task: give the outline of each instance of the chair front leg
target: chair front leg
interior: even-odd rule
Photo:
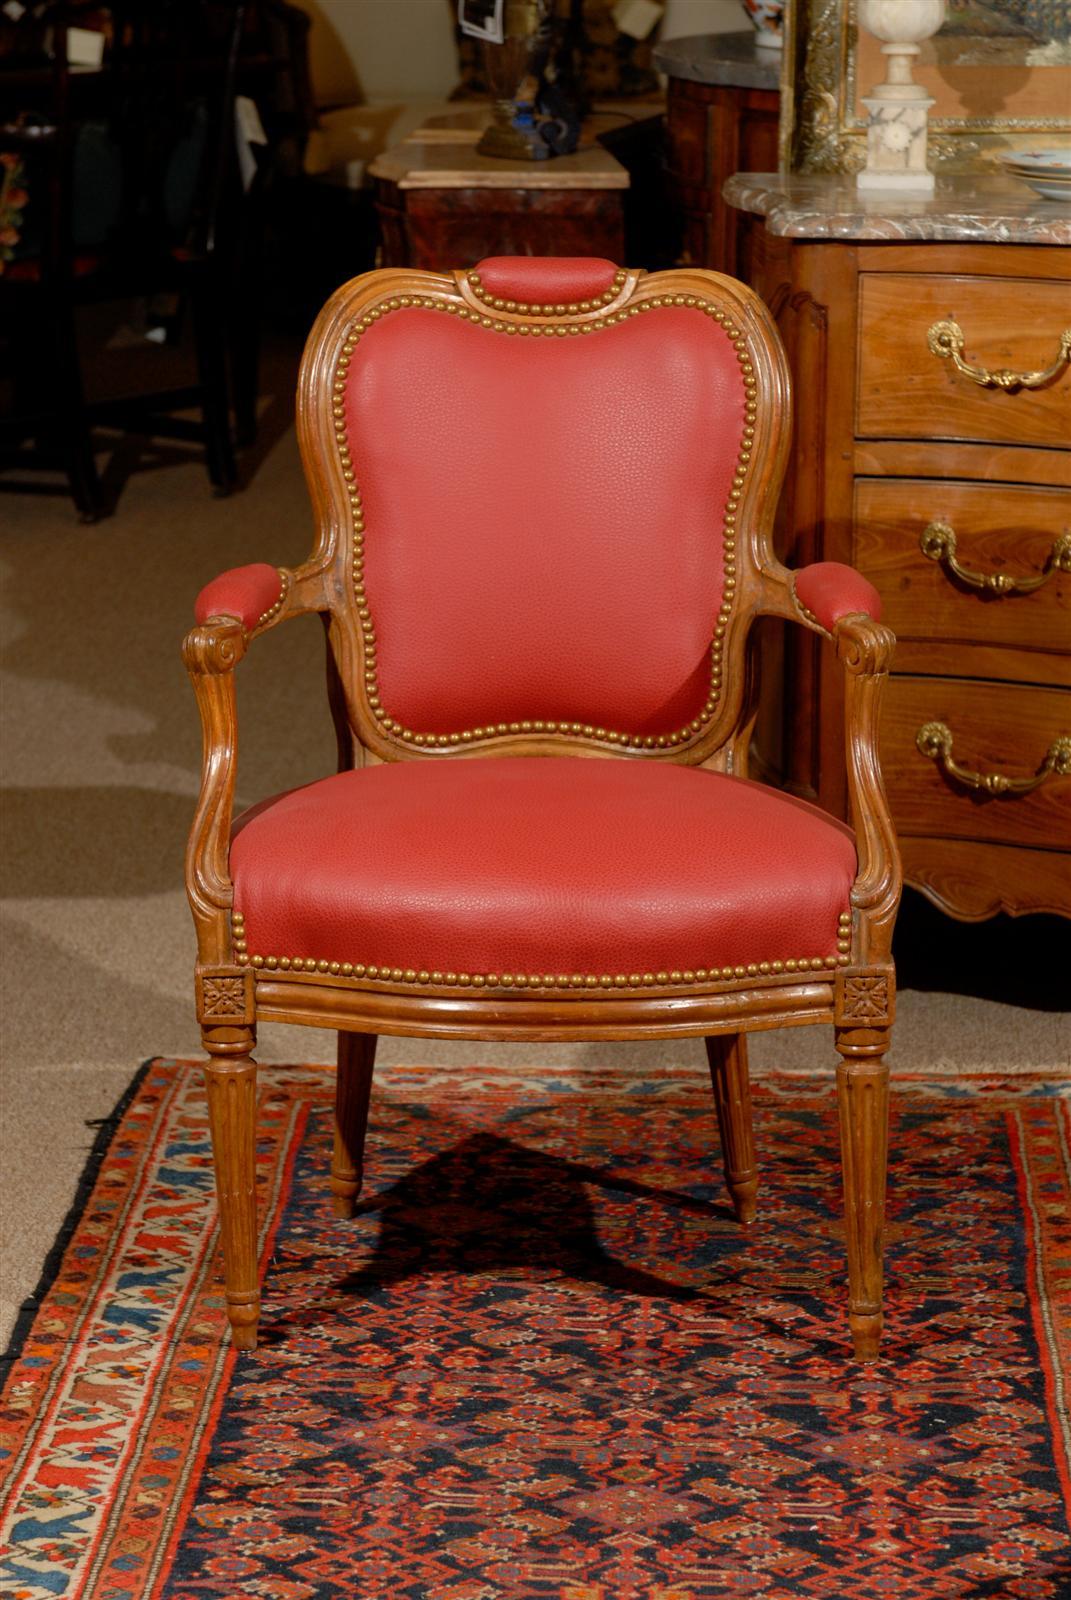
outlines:
[[[883,1242],[888,1137],[888,1068],[884,1058],[888,1045],[888,1028],[836,1027],[836,1046],[841,1055],[837,1077],[849,1283],[849,1322],[855,1355],[862,1362],[877,1358],[883,1326]]]
[[[744,1034],[709,1036],[705,1041],[719,1125],[724,1172],[737,1220],[746,1225],[754,1221],[757,1208],[757,1171],[753,1136],[746,1039]]]
[[[249,1053],[255,1044],[255,1029],[235,1027],[203,1031],[203,1040],[210,1057],[204,1068],[219,1211],[225,1273],[227,1309],[234,1346],[240,1350],[255,1350],[260,1307],[255,1179],[256,1064]]]
[[[341,1218],[353,1218],[363,1181],[363,1160],[377,1036],[340,1031],[338,1045],[334,1140],[330,1184],[335,1215]]]

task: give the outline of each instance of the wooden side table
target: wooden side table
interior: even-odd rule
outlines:
[[[383,265],[442,271],[465,267],[488,255],[600,255],[617,262],[624,259],[624,196],[629,184],[628,171],[606,150],[597,144],[573,155],[536,162],[513,162],[476,154],[477,129],[466,139],[444,140],[440,132],[419,130],[413,138],[381,154],[370,167],[381,228]]]

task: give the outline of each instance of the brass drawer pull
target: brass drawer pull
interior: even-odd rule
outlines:
[[[962,357],[965,341],[962,329],[952,318],[935,322],[928,330],[927,338],[930,351],[939,358],[951,360],[956,370],[973,382],[984,388],[997,388],[1007,392],[1016,392],[1022,389],[1039,389],[1052,380],[1071,362],[1071,328],[1061,334],[1057,357],[1048,368],[1031,372],[1017,373],[1007,369],[990,370],[969,365]]]
[[[960,766],[952,757],[953,736],[946,724],[930,721],[919,729],[916,738],[916,745],[922,755],[935,761],[944,772],[965,787],[991,795],[1026,794],[1038,788],[1052,772],[1060,776],[1071,776],[1071,737],[1062,736],[1053,741],[1035,775],[1025,778],[1012,778],[998,772],[983,773]]]
[[[1036,591],[1057,571],[1071,573],[1071,533],[1061,533],[1055,540],[1042,572],[1034,577],[1013,578],[1000,573],[985,574],[960,565],[956,555],[956,534],[948,523],[937,521],[927,525],[920,537],[920,548],[925,556],[940,565],[970,587],[1000,597],[1015,594],[1026,594]]]

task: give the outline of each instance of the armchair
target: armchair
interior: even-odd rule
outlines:
[[[773,556],[770,532],[788,446],[789,375],[777,333],[763,304],[741,283],[701,269],[647,275],[595,259],[495,258],[450,276],[403,270],[373,271],[340,288],[321,313],[307,344],[299,383],[298,430],[318,528],[313,556],[293,572],[257,565],[226,573],[202,591],[184,651],[204,722],[204,776],[187,855],[187,887],[199,941],[196,974],[233,1343],[254,1348],[259,1310],[254,1196],[255,1030],[260,1017],[338,1030],[338,1079],[331,1189],[339,1216],[354,1214],[377,1035],[529,1041],[695,1037],[706,1040],[729,1192],[742,1225],[756,1216],[757,1182],[745,1046],[749,1030],[810,1023],[834,1024],[847,1227],[850,1332],[857,1358],[873,1359],[880,1339],[888,1039],[895,999],[890,943],[900,888],[899,860],[877,760],[877,706],[894,645],[873,588],[850,568],[826,563],[792,575]],[[769,614],[827,636],[845,669],[852,827],[746,776],[755,705],[749,626]],[[232,817],[236,754],[235,670],[251,644],[289,618],[311,611],[324,618],[339,772]]]

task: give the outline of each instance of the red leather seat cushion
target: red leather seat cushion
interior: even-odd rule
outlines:
[[[845,910],[857,860],[850,830],[815,808],[752,782],[673,765],[624,760],[522,757],[478,760],[414,761],[343,773],[264,802],[236,820],[231,856],[236,908],[244,917],[249,957],[359,965],[404,974],[587,976],[669,976],[739,964],[835,961],[838,914]]]

